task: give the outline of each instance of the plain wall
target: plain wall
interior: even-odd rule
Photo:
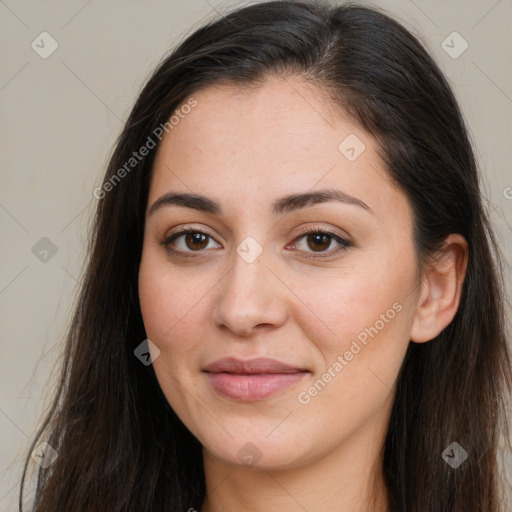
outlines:
[[[0,512],[16,510],[21,465],[50,394],[83,263],[87,230],[97,202],[92,191],[98,186],[115,139],[149,73],[169,49],[218,10],[222,12],[239,3],[201,0],[114,1],[24,2],[0,2],[0,29],[2,64],[0,68],[1,152],[0,224],[2,232],[0,282],[1,347],[0,362]],[[483,192],[507,262],[505,278],[510,299],[512,232],[511,115],[512,111],[511,34],[512,3],[507,0],[434,1],[390,0],[370,2],[388,9],[417,34],[433,54],[453,86],[467,120],[485,181]],[[442,42],[456,30],[470,46],[456,59],[442,49]],[[59,43],[56,51],[44,59],[30,46],[34,40],[39,52],[51,50],[49,36],[37,36],[46,31]],[[453,52],[461,49],[461,40],[455,39]]]

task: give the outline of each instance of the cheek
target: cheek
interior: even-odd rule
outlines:
[[[319,280],[318,275],[309,277],[301,277],[296,283],[296,294],[303,299],[297,306],[294,316],[309,339],[313,340],[323,353],[332,358],[333,353],[348,350],[352,340],[358,339],[362,343],[374,336],[394,338],[398,333],[403,333],[407,324],[406,305],[411,299],[410,290],[412,285],[413,267],[409,268],[402,267],[399,271],[384,259],[379,262],[375,261],[361,262],[361,268],[351,268],[339,273],[324,274]]]
[[[189,410],[194,405],[187,402],[189,394],[194,392],[193,385],[190,381],[190,372],[199,369],[200,362],[197,355],[201,353],[201,340],[205,340],[204,330],[206,325],[201,300],[212,285],[201,287],[197,281],[192,282],[175,269],[170,269],[168,265],[163,265],[156,259],[147,258],[142,260],[139,272],[139,292],[140,306],[147,337],[159,348],[160,354],[153,364],[154,371],[161,388],[168,401],[181,417],[186,418]],[[184,389],[190,392],[184,393]]]
[[[301,329],[314,345],[318,356],[316,377],[299,389],[296,399],[302,413],[303,427],[313,428],[316,423],[320,424],[325,438],[336,439],[349,436],[373,417],[378,417],[389,407],[393,397],[392,391],[409,342],[407,335],[407,311],[404,299],[405,280],[398,276],[391,280],[387,279],[376,280],[378,272],[361,277],[360,273],[357,278],[346,276],[336,283],[328,279],[323,285],[323,292],[310,296],[308,304],[329,328],[318,328],[320,322],[310,313],[297,316]],[[319,443],[330,444],[322,439]]]
[[[196,281],[192,282],[175,270],[171,271],[167,265],[165,269],[148,259],[142,262],[139,273],[139,292],[141,311],[147,337],[160,349],[160,357],[154,361],[154,367],[157,377],[165,393],[172,393],[176,383],[170,375],[182,381],[188,364],[192,368],[197,365],[198,340],[204,339],[200,332],[205,329],[205,319],[201,317],[202,304],[201,300],[210,287],[200,287]],[[187,360],[187,365],[182,364]]]
[[[412,297],[411,290],[414,285],[414,258],[406,259],[400,267],[392,264],[392,258],[382,253],[378,257],[359,262],[361,267],[347,269],[341,274],[329,276],[315,281],[303,279],[298,295],[307,298],[301,312],[297,311],[294,316],[308,339],[313,342],[318,356],[318,373],[312,387],[303,387],[300,403],[317,403],[311,406],[318,410],[337,410],[342,416],[346,413],[364,417],[382,406],[392,389],[408,346]],[[346,424],[351,425],[350,418],[346,417]]]
[[[194,325],[193,318],[200,311],[201,301],[209,287],[203,282],[204,286],[198,286],[198,282],[168,264],[152,254],[143,255],[139,271],[139,295],[141,310],[148,337],[153,336],[155,340],[164,343],[176,336],[176,332],[181,332],[186,323],[189,332],[189,328]]]

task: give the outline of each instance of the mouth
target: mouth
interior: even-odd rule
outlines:
[[[265,399],[293,385],[306,376],[311,371],[275,360],[266,358],[260,358],[244,361],[233,358],[224,358],[209,365],[203,369],[209,382],[215,391],[222,396],[241,401],[253,401]]]

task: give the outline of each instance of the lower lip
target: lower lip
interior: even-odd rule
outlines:
[[[245,401],[252,401],[264,399],[294,384],[304,377],[309,372],[294,372],[296,373],[276,374],[245,374],[223,373],[206,373],[207,376],[214,389],[221,395],[234,399]]]

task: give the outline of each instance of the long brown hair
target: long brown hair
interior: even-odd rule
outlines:
[[[49,467],[38,471],[35,501],[30,510],[39,512],[72,511],[181,511],[201,507],[205,492],[201,447],[166,401],[151,366],[142,365],[133,352],[145,338],[137,287],[149,183],[156,148],[127,167],[131,157],[156,134],[180,105],[201,88],[222,82],[248,86],[258,85],[269,74],[292,74],[316,85],[375,138],[390,177],[409,199],[414,211],[414,241],[419,261],[423,262],[436,253],[449,233],[462,233],[469,245],[469,260],[459,308],[452,322],[432,341],[420,344],[410,343],[399,376],[397,390],[385,444],[383,469],[393,510],[420,512],[496,512],[504,510],[498,463],[500,433],[508,441],[507,407],[511,389],[511,361],[506,341],[502,261],[481,195],[477,165],[461,113],[447,80],[419,41],[402,25],[378,9],[352,4],[333,6],[319,2],[276,1],[251,5],[231,12],[195,31],[162,61],[141,92],[112,153],[99,197],[88,249],[89,256],[65,349],[60,384],[51,408],[29,451],[45,439],[59,455]],[[469,454],[467,460],[455,470],[441,455],[455,441]],[[22,480],[27,479],[28,456]],[[20,512],[23,499],[23,484],[20,493]]]

